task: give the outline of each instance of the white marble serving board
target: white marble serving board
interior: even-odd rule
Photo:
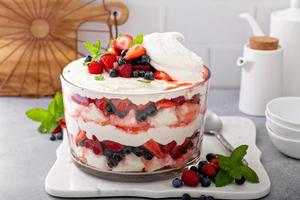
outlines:
[[[248,153],[245,157],[249,164],[257,173],[260,179],[260,184],[245,183],[242,187],[234,184],[219,188],[215,187],[213,183],[211,187],[205,188],[200,186],[196,187],[190,187],[184,186],[180,188],[173,188],[171,184],[172,180],[168,180],[145,183],[128,183],[114,182],[97,178],[83,172],[72,163],[69,152],[68,146],[67,137],[57,149],[57,159],[47,176],[45,182],[45,188],[48,194],[59,197],[76,197],[80,198],[97,197],[120,197],[124,196],[135,197],[162,198],[180,198],[184,193],[188,193],[193,197],[198,197],[203,194],[212,196],[219,199],[254,199],[262,197],[268,194],[271,186],[269,178],[260,160],[261,156],[261,152],[256,145],[256,128],[254,123],[249,119],[238,117],[222,117],[223,125],[222,133],[235,147],[241,144],[248,144],[249,148]],[[205,136],[201,157],[204,157],[208,152],[229,154],[213,136]]]

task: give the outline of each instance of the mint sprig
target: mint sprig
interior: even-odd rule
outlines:
[[[151,82],[151,80],[140,79],[136,81],[143,83],[148,84],[152,83]]]
[[[144,36],[141,32],[141,34],[138,34],[133,40],[130,46],[133,46],[137,44],[142,44],[143,42]]]
[[[84,62],[83,65],[86,66],[90,63],[100,58],[101,54],[102,56],[101,49],[101,43],[98,39],[95,44],[94,44],[90,42],[84,42],[85,47],[87,48],[90,53],[92,57],[92,60],[88,62]]]
[[[102,74],[95,76],[95,80],[99,81],[103,81],[104,79],[104,78],[103,74]]]
[[[52,133],[55,129],[55,128],[59,126],[59,121],[64,118],[64,110],[62,94],[59,92],[57,92],[54,97],[51,101],[48,107],[48,109],[40,108],[34,108],[27,111],[26,112],[27,117],[34,121],[38,122],[42,123],[41,124],[38,129],[40,133]]]
[[[221,168],[216,177],[216,187],[222,187],[227,185],[231,183],[236,179],[241,179],[242,175],[248,182],[255,183],[259,183],[259,178],[254,170],[250,168],[250,167],[243,164],[242,161],[244,157],[247,153],[248,145],[241,145],[234,150],[230,156],[218,155],[219,157],[219,162],[220,168]]]

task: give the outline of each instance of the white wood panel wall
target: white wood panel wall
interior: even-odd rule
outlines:
[[[246,22],[238,18],[238,15],[243,12],[250,12],[258,21],[261,25],[264,31],[269,32],[270,13],[274,10],[282,9],[289,6],[289,0],[121,0],[129,6],[130,14],[129,19],[127,23],[119,28],[121,33],[133,33],[131,34],[171,31],[179,31],[185,35],[185,44],[194,51],[203,57],[206,65],[209,66],[212,72],[212,79],[211,86],[217,88],[237,88],[240,84],[240,70],[236,65],[236,58],[242,54],[242,49],[248,38],[252,34]],[[92,41],[100,36],[79,33],[80,38]],[[90,23],[82,26],[100,28],[100,24]]]

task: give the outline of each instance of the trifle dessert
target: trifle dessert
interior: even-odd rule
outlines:
[[[62,82],[67,130],[70,147],[73,158],[84,166],[104,172],[121,173],[148,173],[181,168],[198,158],[200,154],[207,97],[209,70],[204,66],[201,58],[182,45],[183,35],[176,32],[169,32],[165,33],[153,33],[144,36],[140,34],[134,38],[129,35],[121,35],[116,39],[111,41],[109,50],[102,53],[100,41],[95,44],[86,43],[86,47],[90,50],[91,55],[72,62],[64,68],[61,78]]]

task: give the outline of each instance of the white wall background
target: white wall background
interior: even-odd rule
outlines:
[[[153,32],[177,31],[185,34],[185,45],[203,57],[205,64],[212,70],[212,86],[216,88],[235,88],[239,87],[240,81],[240,69],[235,65],[237,57],[241,55],[243,46],[247,41],[251,33],[247,23],[239,18],[238,15],[243,12],[249,12],[254,16],[265,31],[269,34],[269,27],[270,15],[272,11],[288,7],[289,5],[289,0],[121,0],[128,6],[130,14],[127,23],[119,28],[119,32],[135,34],[142,33],[146,34]],[[92,41],[101,35],[96,36],[85,33],[79,33],[79,37],[84,40]],[[82,26],[86,27],[101,28],[101,25],[94,23],[89,23]]]

